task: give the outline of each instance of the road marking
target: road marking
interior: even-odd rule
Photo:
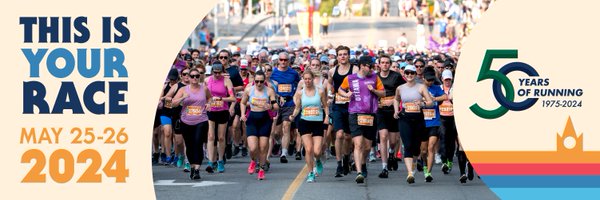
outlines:
[[[237,183],[233,182],[229,182],[209,181],[194,182],[184,183],[175,183],[175,180],[159,180],[154,183],[155,186],[186,186],[188,185],[194,187],[203,187],[220,185],[235,184]]]
[[[300,186],[303,182],[309,171],[307,165],[304,165],[304,166],[300,172],[298,174],[294,180],[290,185],[284,194],[282,198],[282,200],[292,200],[296,192]]]

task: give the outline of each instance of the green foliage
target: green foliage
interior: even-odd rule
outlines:
[[[339,0],[322,0],[319,9],[319,11],[322,15],[322,13],[326,13],[330,16],[331,16],[333,8],[334,7],[339,3]]]

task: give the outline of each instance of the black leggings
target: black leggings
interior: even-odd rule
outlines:
[[[425,134],[425,124],[424,117],[422,113],[407,113],[403,112],[398,115],[400,115],[398,122],[398,126],[400,131],[400,135],[404,146],[404,157],[410,158],[408,157],[418,156],[420,153],[420,147],[421,139]]]
[[[442,116],[441,119],[442,124],[444,132],[444,136],[445,138],[444,140],[445,152],[443,157],[442,160],[447,161],[453,162],[454,152],[455,154],[456,149],[457,129],[456,129],[454,116]]]
[[[184,141],[186,145],[186,153],[188,160],[191,164],[200,165],[202,162],[204,157],[203,146],[203,141],[207,141],[208,127],[208,121],[200,123],[196,125],[188,125],[184,123],[181,123],[181,129],[183,133]]]

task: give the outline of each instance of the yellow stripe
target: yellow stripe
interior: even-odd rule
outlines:
[[[292,200],[296,192],[300,186],[303,182],[309,171],[307,165],[304,165],[304,166],[294,180],[290,185],[287,190],[284,194],[282,198],[282,200]]]

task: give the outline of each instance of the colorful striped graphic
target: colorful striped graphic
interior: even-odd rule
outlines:
[[[542,195],[537,199],[556,199],[576,190],[579,197],[582,194],[590,194],[599,199],[600,189],[600,152],[583,151],[583,134],[577,135],[570,117],[569,117],[562,135],[557,133],[557,151],[466,151],[467,155],[473,163],[474,168],[481,178],[491,189],[502,197],[513,199],[531,198],[526,193],[536,190]]]

